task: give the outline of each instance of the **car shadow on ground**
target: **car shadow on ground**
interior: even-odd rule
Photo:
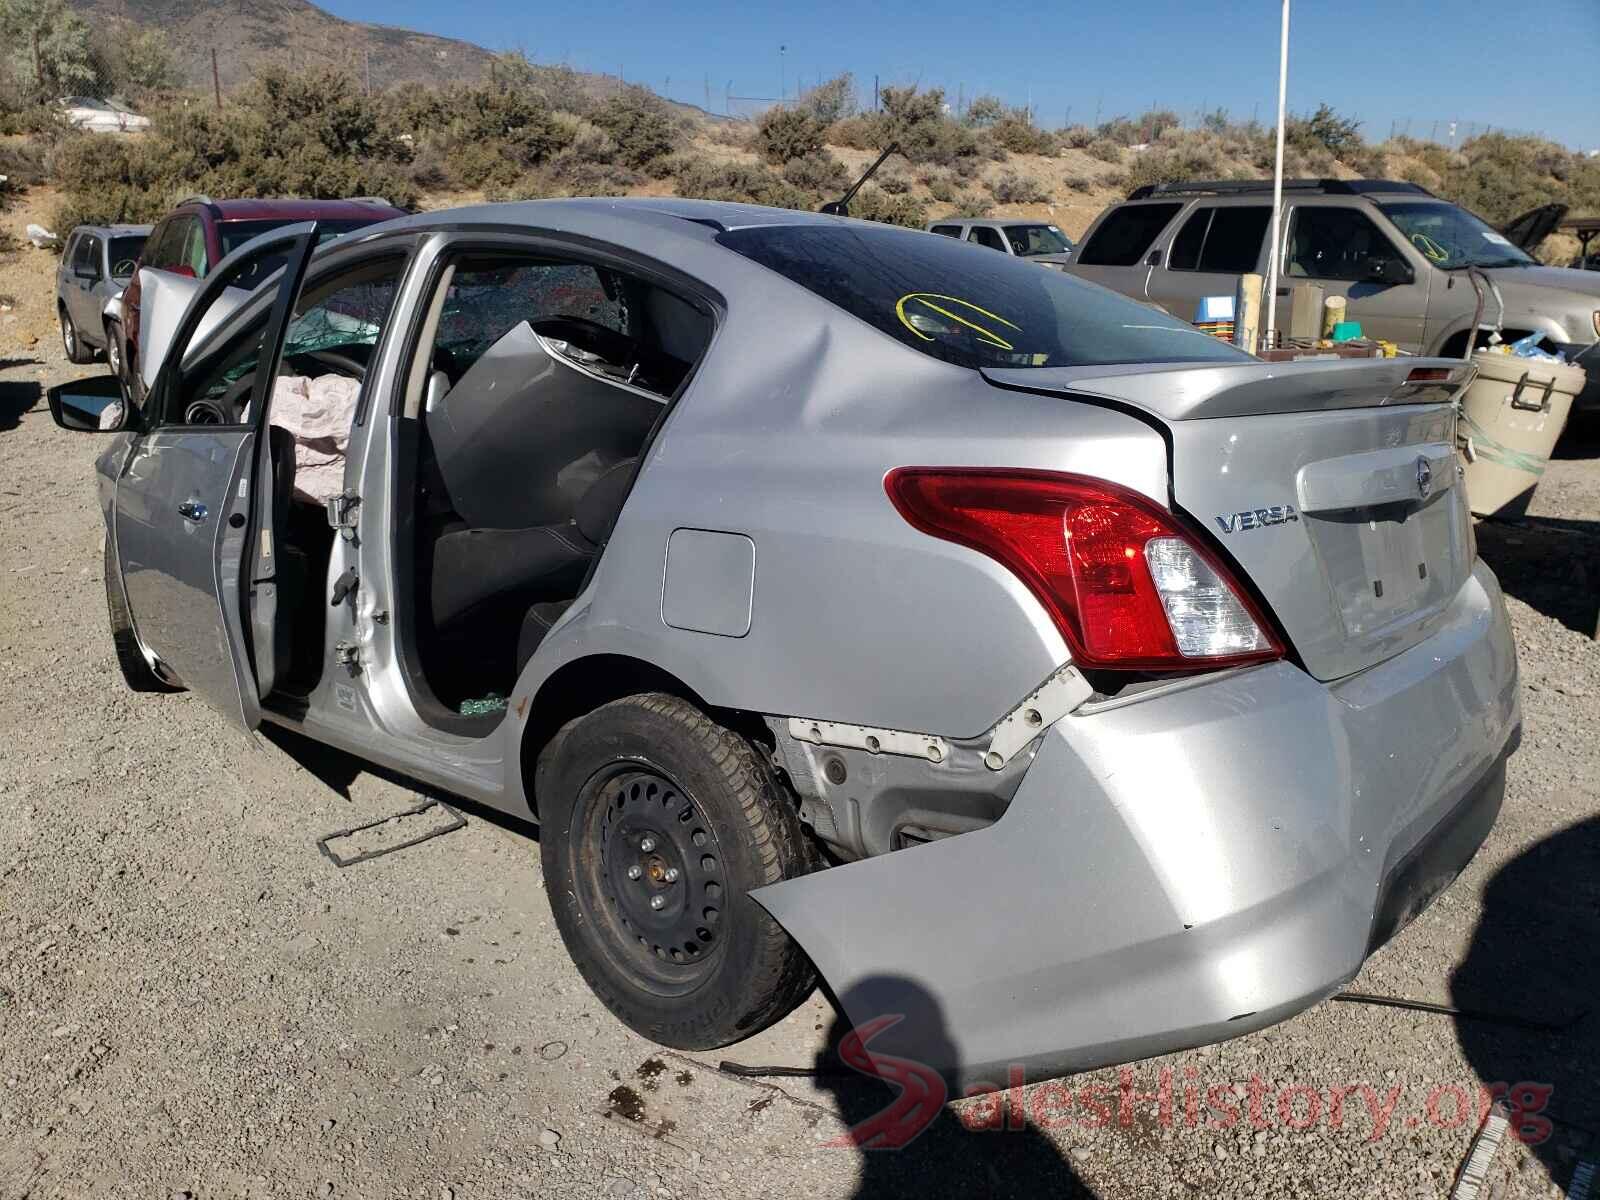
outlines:
[[[1484,1086],[1504,1085],[1513,1123],[1551,1179],[1566,1194],[1579,1161],[1600,1159],[1600,1014],[1589,1012],[1596,1004],[1595,980],[1600,974],[1600,818],[1591,818],[1565,828],[1528,848],[1500,870],[1486,888],[1482,915],[1467,954],[1451,976],[1452,1002],[1458,1007],[1564,1027],[1557,1030],[1536,1030],[1484,1019],[1457,1018],[1457,1036],[1466,1059]]]
[[[0,433],[19,427],[21,416],[33,409],[43,399],[43,389],[37,381],[0,381]],[[8,360],[0,360],[0,367],[10,365]]]
[[[1564,460],[1587,460],[1600,458],[1600,411],[1595,412],[1587,411],[1569,416],[1568,422],[1552,453],[1552,458]]]
[[[861,1155],[861,1172],[851,1200],[936,1196],[1093,1198],[1096,1194],[1080,1178],[1054,1143],[1001,1093],[986,1101],[981,1114],[969,1109],[967,1123],[946,1103],[946,1083],[924,1061],[954,1062],[956,1054],[935,999],[909,979],[867,979],[843,999],[814,1065],[818,1086],[831,1094],[849,1132],[830,1145],[837,1153],[853,1149]],[[872,995],[875,1009],[883,996],[893,996],[892,1009],[875,1020],[888,1022],[880,1036],[870,1032],[876,1021],[867,1019],[856,1044],[851,1046],[852,1021],[842,1013],[853,995]],[[923,1030],[917,1058],[895,1056],[890,1047],[899,1023]],[[865,1065],[862,1051],[868,1052],[878,1079],[846,1066],[853,1061]]]
[[[341,798],[349,801],[351,784],[364,773],[414,793],[417,799],[434,799],[444,802],[464,815],[477,818],[537,842],[537,826],[530,821],[523,821],[478,802],[437,788],[281,726],[263,724],[260,729],[261,736]],[[397,803],[397,810],[405,805]]]
[[[1504,591],[1576,632],[1594,637],[1600,618],[1600,521],[1525,516],[1512,522],[1486,518],[1475,526],[1479,553],[1494,571]]]

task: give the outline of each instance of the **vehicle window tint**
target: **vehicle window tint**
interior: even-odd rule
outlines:
[[[1255,270],[1270,219],[1271,207],[1261,206],[1219,207],[1214,212],[1201,254],[1199,267],[1202,271],[1229,274],[1241,274]]]
[[[434,345],[440,366],[453,380],[459,378],[486,350],[524,320],[535,327],[545,322],[566,321],[598,326],[618,334],[628,335],[629,316],[620,291],[602,279],[596,268],[587,264],[465,259],[456,268],[442,312]]]
[[[259,235],[295,222],[287,219],[259,219],[255,220],[234,220],[221,222],[218,227],[221,252],[224,257]],[[317,242],[319,246],[348,232],[374,224],[371,220],[346,219],[342,220],[318,220],[317,225]]]
[[[1137,264],[1156,238],[1182,206],[1176,203],[1123,205],[1107,216],[1080,250],[1076,260],[1083,265],[1123,266]]]
[[[160,267],[163,248],[167,234],[170,228],[170,222],[157,225],[147,239],[141,255],[141,265],[147,267]]]
[[[1002,252],[1006,252],[1006,245],[998,230],[985,226],[974,226],[970,229],[968,241]]]
[[[946,240],[886,226],[855,223],[837,226],[808,224],[757,227],[723,232],[717,242],[780,274],[914,350],[965,367],[1034,367],[1154,361],[1250,361],[1248,356],[1170,316],[1061,272],[1048,271],[1009,255],[975,255]]]
[[[84,234],[79,236],[73,251],[71,262],[74,271],[98,271],[97,255],[98,239],[91,234]]]
[[[1352,208],[1296,206],[1292,215],[1286,262],[1286,274],[1293,277],[1357,281],[1369,278],[1376,260],[1404,260],[1392,244],[1366,215]]]
[[[931,228],[931,232],[942,235],[954,238],[959,238],[962,232],[960,225],[937,225]]]
[[[1172,270],[1194,270],[1198,268],[1201,250],[1214,208],[1199,208],[1189,217],[1172,243],[1168,256],[1167,267]]]
[[[197,278],[202,278],[206,275],[208,267],[203,224],[198,220],[192,218],[187,222],[188,226],[178,265],[187,268]]]
[[[151,265],[166,270],[172,270],[182,264],[184,251],[191,222],[187,217],[175,217],[169,221],[162,235],[156,259]]]
[[[120,280],[127,280],[131,276],[145,243],[144,237],[136,235],[113,236],[110,240],[108,258],[112,276]]]

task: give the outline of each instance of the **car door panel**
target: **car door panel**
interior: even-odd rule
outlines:
[[[1247,205],[1197,205],[1178,228],[1159,263],[1152,266],[1147,285],[1147,297],[1181,320],[1195,322],[1200,301],[1208,297],[1235,297],[1242,274],[1260,271],[1271,211],[1269,206]]]
[[[1281,303],[1288,290],[1301,281],[1321,285],[1325,298],[1340,296],[1346,299],[1346,320],[1360,324],[1363,336],[1395,342],[1402,350],[1419,353],[1423,350],[1430,274],[1390,239],[1364,211],[1351,205],[1301,202],[1291,207],[1285,225],[1285,250],[1279,288],[1278,327],[1287,330],[1287,305]],[[1361,278],[1361,262],[1374,255],[1398,259],[1412,270],[1412,283],[1378,283]]]
[[[234,523],[235,514],[248,512],[248,486],[242,487],[255,440],[251,430],[197,426],[186,429],[157,430],[141,439],[116,488],[116,540],[122,564],[125,593],[142,641],[184,684],[240,724],[253,724],[257,716],[242,705],[241,671],[248,671],[248,663],[238,662],[219,603],[229,571],[237,579],[245,527]]]
[[[288,316],[314,244],[313,225],[288,226],[203,286],[178,319],[150,393],[151,430],[139,438],[116,484],[115,531],[129,608],[143,645],[189,688],[240,727],[254,727],[260,715],[249,630],[245,626],[246,588],[257,582],[259,558],[269,558],[274,539],[270,464],[262,470],[258,452]],[[231,360],[218,362],[235,347],[250,349],[250,424],[185,424],[188,385],[196,378],[214,383]],[[239,305],[228,282],[264,254],[286,255],[286,267],[273,285],[270,309],[194,359],[189,353],[222,318],[209,311],[220,304],[230,312]],[[146,273],[145,286],[164,281],[160,273]]]
[[[98,240],[93,234],[84,234],[80,238],[72,258],[68,279],[67,298],[69,312],[82,340],[85,330],[89,333],[91,341],[98,341],[99,320],[90,311],[94,279],[82,273],[95,268],[98,258]]]

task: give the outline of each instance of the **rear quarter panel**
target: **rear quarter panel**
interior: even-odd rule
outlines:
[[[928,359],[810,296],[775,293],[760,304],[734,305],[692,387],[670,415],[646,460],[589,588],[531,662],[515,694],[531,693],[562,664],[597,653],[629,654],[671,671],[713,705],[964,737],[982,733],[1069,656],[1060,635],[1031,594],[1008,572],[983,555],[912,530],[888,501],[882,478],[893,467],[908,465],[993,465],[1073,471],[1110,478],[1164,503],[1167,491],[1165,446],[1156,431],[1137,419],[1101,408],[993,388],[976,373]],[[675,528],[740,533],[756,543],[752,616],[749,632],[736,638],[669,627],[662,618],[664,555]]]

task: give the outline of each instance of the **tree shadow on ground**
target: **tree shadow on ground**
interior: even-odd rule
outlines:
[[[2,381],[0,385],[0,433],[19,427],[22,415],[33,409],[43,399],[43,388],[37,381]],[[0,366],[8,365],[5,360],[0,360]]]
[[[936,1000],[924,989],[906,979],[873,979],[846,994],[839,1007],[847,1012],[853,996],[893,994],[896,1022],[920,1030],[915,1058],[895,1056],[882,1047],[894,1038],[894,1025],[885,1026],[881,1043],[872,1032],[871,1019],[856,1027],[840,1011],[829,1028],[827,1046],[814,1063],[819,1086],[833,1095],[838,1111],[851,1130],[829,1152],[858,1152],[862,1159],[860,1176],[851,1200],[887,1200],[898,1197],[957,1196],[991,1198],[1093,1198],[1095,1194],[1080,1178],[1050,1139],[1020,1113],[988,1130],[971,1130],[945,1102],[946,1083],[929,1063],[953,1064],[957,1056]],[[864,1047],[879,1078],[853,1071],[842,1064],[861,1060]],[[1010,1112],[995,1095],[993,1113]],[[861,1031],[855,1048],[849,1043],[852,1028]]]
[[[1452,1002],[1459,1008],[1510,1014],[1516,1018],[1566,1026],[1556,1031],[1540,1031],[1479,1019],[1457,1018],[1457,1037],[1467,1060],[1484,1086],[1504,1084],[1514,1126],[1564,1195],[1578,1160],[1600,1158],[1600,1015],[1583,1015],[1596,1004],[1595,980],[1600,977],[1600,817],[1575,824],[1531,846],[1501,869],[1486,888],[1483,913],[1466,956],[1451,977]]]

